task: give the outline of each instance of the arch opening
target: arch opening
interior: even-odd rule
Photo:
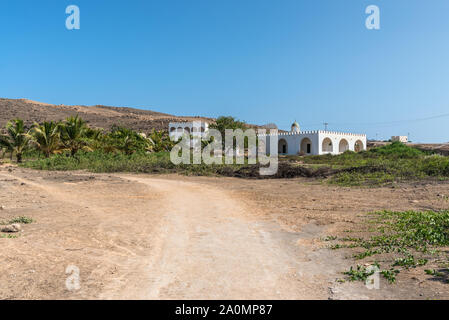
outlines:
[[[284,139],[280,139],[278,145],[278,153],[281,154],[287,154],[288,152],[288,145],[286,140]]]
[[[364,146],[362,141],[361,140],[357,140],[355,143],[354,147],[354,151],[357,152],[363,151],[364,150]]]
[[[310,139],[309,138],[306,138],[302,139],[300,147],[300,153],[305,154],[307,155],[312,153],[312,143]]]
[[[325,138],[322,143],[322,152],[327,153],[332,153],[333,151],[333,144],[331,139],[329,138]]]
[[[349,144],[347,140],[346,139],[342,139],[339,144],[339,153],[344,153],[344,152],[349,150]]]

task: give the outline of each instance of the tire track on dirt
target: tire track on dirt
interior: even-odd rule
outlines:
[[[162,194],[159,211],[163,212],[164,220],[158,232],[158,244],[148,271],[152,280],[145,298],[152,299],[299,299],[311,296],[310,289],[312,283],[300,282],[297,277],[297,261],[264,229],[263,223],[256,223],[245,218],[245,208],[221,190],[193,183],[159,179],[125,176],[129,180],[148,185]]]

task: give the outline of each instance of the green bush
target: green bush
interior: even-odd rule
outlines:
[[[340,239],[340,243],[335,243],[329,248],[333,249],[348,248],[356,248],[365,250],[354,255],[355,259],[365,259],[369,257],[380,258],[384,263],[388,263],[391,270],[381,272],[388,280],[395,273],[400,272],[392,267],[396,267],[404,269],[421,267],[430,263],[436,263],[441,262],[449,245],[449,211],[445,211],[406,211],[402,212],[390,211],[383,211],[371,213],[367,216],[368,222],[371,226],[370,231],[364,230],[354,230],[354,232],[361,233],[362,237],[345,238]],[[350,276],[352,280],[364,280],[358,275],[362,275],[360,268],[356,270],[351,267],[350,271],[345,273]]]
[[[165,152],[159,153],[143,153],[139,152],[129,155],[119,152],[114,152],[107,153],[100,151],[95,151],[91,152],[80,152],[74,157],[70,157],[65,154],[57,155],[50,158],[26,162],[23,166],[35,169],[44,170],[59,170],[63,171],[70,170],[88,170],[94,172],[159,172],[174,168],[174,166],[170,161],[169,154]]]
[[[371,154],[386,156],[390,158],[397,158],[410,159],[417,158],[426,154],[422,151],[412,147],[410,147],[400,142],[393,142],[393,143],[380,147],[371,149],[367,152],[361,153],[362,155]]]
[[[426,158],[422,160],[422,164],[421,169],[423,173],[429,176],[449,176],[449,158],[437,155],[433,156],[431,156]]]
[[[428,178],[441,178],[445,179],[449,178],[449,158],[438,155],[433,155],[428,152],[424,152],[399,142],[395,142],[388,145],[357,153],[352,152],[348,152],[338,155],[328,155],[305,157],[302,160],[308,165],[326,165],[338,170],[330,179],[330,183],[348,186],[381,185],[408,180],[418,180]]]
[[[44,170],[89,170],[93,172],[132,172],[161,173],[176,172],[195,175],[218,175],[244,177],[259,177],[257,171],[258,167],[253,165],[207,165],[203,164],[191,165],[175,165],[170,162],[169,152],[174,144],[169,138],[168,134],[161,131],[154,131],[147,137],[132,130],[120,127],[114,127],[110,133],[103,133],[103,131],[89,128],[83,125],[84,136],[67,144],[73,148],[62,149],[61,153],[42,160],[39,152],[34,149],[28,149],[24,155],[28,160],[24,166]],[[449,179],[449,157],[430,154],[408,146],[399,142],[395,142],[384,146],[357,153],[349,151],[339,155],[326,155],[301,157],[297,156],[281,157],[279,171],[285,171],[275,176],[279,178],[287,177],[291,178],[300,176],[315,177],[330,177],[329,183],[347,186],[376,186],[409,180],[416,180],[428,178]],[[245,124],[236,121],[232,118],[220,118],[218,129],[224,130],[228,124],[239,127]],[[303,164],[301,169],[296,162],[300,158]],[[77,151],[73,152],[74,147]]]

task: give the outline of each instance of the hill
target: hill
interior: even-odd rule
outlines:
[[[147,132],[153,129],[160,130],[167,130],[169,122],[180,122],[200,120],[212,122],[216,119],[202,117],[178,116],[152,111],[125,107],[115,107],[99,105],[91,106],[81,106],[55,105],[33,101],[25,99],[10,99],[0,98],[0,127],[4,127],[7,122],[12,119],[19,118],[24,120],[27,126],[31,126],[34,122],[53,121],[59,121],[73,115],[78,115],[86,121],[90,126],[99,128],[110,129],[114,124],[128,127],[141,132]]]

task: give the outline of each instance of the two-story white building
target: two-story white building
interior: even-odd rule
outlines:
[[[209,123],[202,121],[194,121],[190,122],[169,122],[169,136],[175,139],[173,140],[177,140],[185,134],[197,136],[199,135],[201,137],[205,136],[209,128]]]

